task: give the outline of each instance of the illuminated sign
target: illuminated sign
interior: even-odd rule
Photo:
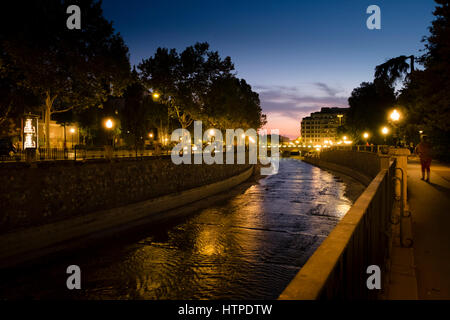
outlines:
[[[26,116],[24,119],[23,134],[23,147],[24,149],[33,148],[37,148],[38,146],[38,121],[37,117],[30,116]]]

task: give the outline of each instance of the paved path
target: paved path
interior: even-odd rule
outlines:
[[[414,259],[416,266],[416,270],[418,294],[418,299],[450,299],[450,166],[445,165],[433,162],[431,166],[431,174],[430,183],[420,180],[421,176],[420,163],[416,160],[409,160],[407,169],[408,175],[408,197],[411,213],[412,211],[412,229],[414,241]]]

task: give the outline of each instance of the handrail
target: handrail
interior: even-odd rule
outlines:
[[[389,252],[388,245],[390,238],[390,215],[392,210],[394,198],[393,178],[395,173],[395,161],[391,161],[388,169],[381,170],[342,219],[300,270],[288,286],[278,298],[282,300],[313,300],[321,298],[357,298],[370,297],[375,298],[376,293],[366,287],[367,267],[371,265],[378,265],[383,272],[385,268],[385,262]]]

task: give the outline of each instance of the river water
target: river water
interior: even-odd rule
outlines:
[[[149,228],[145,232],[115,239],[101,245],[42,259],[37,263],[4,272],[0,275],[0,299],[30,298],[35,299],[55,298],[60,299],[276,299],[322,241],[345,214],[353,203],[347,196],[348,183],[326,171],[292,158],[281,159],[279,173],[262,179],[257,184],[249,184],[243,192],[221,203],[199,211],[182,220]],[[67,290],[66,285],[66,267],[73,264],[81,267],[82,290]],[[362,190],[362,186],[353,181],[354,186]]]

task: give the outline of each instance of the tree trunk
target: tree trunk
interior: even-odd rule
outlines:
[[[56,96],[52,97],[51,96],[49,92],[47,90],[46,95],[45,104],[44,108],[45,114],[45,146],[47,150],[50,148],[50,129],[51,111],[53,104],[53,103],[56,98]]]
[[[48,106],[46,103],[44,111],[45,117],[45,148],[48,150],[50,147],[50,118],[51,106]]]

